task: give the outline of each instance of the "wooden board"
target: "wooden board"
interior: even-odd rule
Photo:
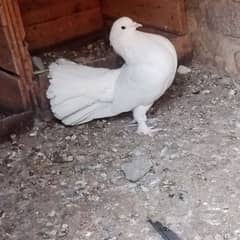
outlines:
[[[179,63],[183,64],[192,60],[193,54],[193,49],[192,40],[190,34],[185,34],[187,35],[180,36],[170,37],[170,39],[174,45],[177,51]]]
[[[20,78],[12,75],[0,70],[0,108],[6,110],[12,109],[13,111],[18,112],[22,111],[23,109],[23,102],[22,98],[21,93],[19,90],[19,84]]]
[[[180,35],[169,33],[159,30],[155,28],[146,27],[142,27],[144,28],[141,28],[141,31],[157,34],[164,36],[170,40],[172,42],[176,49],[178,57],[179,62],[181,63],[188,62],[192,60],[193,50],[193,46],[191,36],[190,34]]]
[[[34,1],[30,0],[18,0],[20,5],[21,12],[26,32],[26,37],[28,44],[29,42],[30,49],[37,49],[47,47],[84,35],[100,30],[103,26],[103,22],[99,0],[38,0]]]
[[[100,8],[99,0],[42,0],[35,1],[29,0],[19,0],[20,8],[23,20],[25,26],[29,26],[40,23],[46,22],[60,18],[66,16],[93,9]]]
[[[101,29],[103,25],[101,18],[101,14],[99,9],[94,9],[82,12],[68,16],[56,19],[56,20],[46,22],[26,27],[27,40],[31,49],[37,49],[51,46],[55,44],[59,43],[81,36],[97,31]]]
[[[3,69],[8,70],[6,71],[16,72],[16,69],[11,50],[11,48],[10,48],[6,33],[5,31],[6,31],[5,27],[0,27],[0,67]]]
[[[1,4],[0,6],[0,66],[1,68],[6,70],[7,71],[15,73],[18,71],[16,62],[14,58],[14,53],[11,44],[11,37],[8,31],[7,24],[7,20],[5,15],[3,11],[5,10]],[[0,5],[1,3],[1,1],[0,0]]]
[[[0,76],[0,105],[1,107],[10,111],[17,112],[24,110],[31,107],[32,105],[30,94],[32,89],[31,90],[32,76],[32,70],[31,59],[28,51],[26,46],[24,42],[25,36],[24,29],[22,23],[21,17],[18,6],[17,1],[13,0],[0,0],[0,12],[1,10],[0,19],[0,38],[3,40],[0,45],[5,48],[2,52],[0,52],[1,58],[0,63],[0,69],[1,73]],[[3,53],[6,55],[1,55]]]
[[[101,0],[101,4],[103,13],[105,17],[115,18],[123,16],[128,16],[134,18],[134,20],[141,22],[148,26],[153,27],[166,31],[182,35],[187,33],[187,27],[185,5],[185,0],[130,0],[132,1],[126,0]]]

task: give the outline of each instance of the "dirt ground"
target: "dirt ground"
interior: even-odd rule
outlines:
[[[0,240],[40,240],[44,239],[83,240],[157,240],[161,237],[147,222],[148,218],[159,221],[174,231],[184,240],[240,240],[240,87],[232,78],[218,76],[214,71],[195,63],[191,66],[192,72],[186,75],[178,75],[173,85],[166,95],[157,102],[149,114],[150,124],[162,129],[152,137],[136,135],[136,126],[130,126],[131,115],[127,114],[111,119],[96,121],[84,125],[68,128],[54,121],[46,122],[36,119],[33,130],[21,136],[12,135],[10,141],[0,145]],[[129,181],[122,170],[124,164],[140,160],[151,161],[152,167],[142,178],[135,182]],[[137,167],[131,171],[138,171]]]

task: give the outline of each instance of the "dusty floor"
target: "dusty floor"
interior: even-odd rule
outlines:
[[[96,121],[82,126],[67,128],[58,123],[36,121],[33,131],[19,137],[13,135],[11,141],[0,145],[0,240],[40,240],[44,239],[89,240],[156,240],[161,238],[146,221],[148,217],[160,221],[177,233],[185,240],[236,240],[240,238],[240,89],[231,78],[221,77],[199,65],[194,63],[191,74],[179,76],[170,90],[155,106],[149,117],[156,119],[150,123],[162,129],[152,138],[137,135],[134,127],[128,125],[131,119],[129,114],[105,121]],[[128,181],[122,170],[123,163],[134,161],[139,158],[152,161],[152,168],[144,177],[135,183]]]

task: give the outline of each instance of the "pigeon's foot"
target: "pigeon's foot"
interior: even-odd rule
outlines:
[[[136,120],[132,120],[128,125],[128,127],[136,127],[138,124]]]
[[[147,106],[138,106],[138,107],[134,109],[133,113],[134,119],[138,124],[138,126],[137,133],[140,134],[151,136],[154,134],[152,133],[158,131],[158,130],[148,127],[146,123],[147,119],[146,114],[147,110],[152,106],[150,105]]]
[[[158,128],[155,128],[149,127],[146,125],[144,126],[139,126],[137,130],[137,133],[141,135],[146,135],[152,137],[154,133],[159,131],[162,129]]]

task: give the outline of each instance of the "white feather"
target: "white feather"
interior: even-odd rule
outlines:
[[[93,68],[75,63],[64,59],[59,59],[56,63],[52,63],[49,68],[50,76],[50,85],[47,91],[47,96],[50,100],[51,108],[56,117],[61,120],[67,125],[74,125],[75,122],[79,123],[86,122],[86,119],[93,120],[96,113],[94,114],[93,110],[97,111],[99,109],[109,103],[113,100],[115,83],[120,70],[112,70],[101,68]],[[79,122],[75,119],[74,115],[79,116]],[[99,117],[105,117],[107,116],[102,116],[98,113]],[[87,113],[89,117],[85,117]]]
[[[110,41],[115,51],[124,58],[126,63],[119,69],[113,70],[102,68],[96,68],[85,66],[63,59],[51,64],[49,68],[50,76],[50,85],[46,95],[50,100],[51,108],[56,117],[62,121],[65,125],[74,125],[84,123],[95,119],[113,116],[123,112],[131,111],[141,106],[151,106],[167,89],[171,84],[174,78],[177,67],[177,57],[175,49],[171,43],[165,38],[158,35],[141,32],[136,30],[139,25],[128,18],[124,17],[116,21],[113,25],[110,35]],[[142,118],[144,119],[145,111]]]

